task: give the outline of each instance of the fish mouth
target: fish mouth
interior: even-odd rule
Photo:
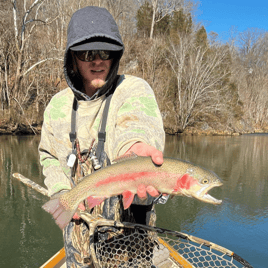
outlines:
[[[211,189],[215,187],[219,187],[223,185],[220,181],[219,183],[211,185],[207,185],[203,186],[200,190],[196,192],[195,197],[198,199],[203,201],[204,202],[213,204],[217,205],[222,203],[222,200],[219,200],[215,198],[209,194],[208,193]]]

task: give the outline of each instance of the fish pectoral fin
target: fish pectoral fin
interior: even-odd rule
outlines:
[[[127,190],[122,193],[123,199],[123,203],[124,209],[130,208],[129,207],[133,201],[135,195],[131,192],[131,191]]]
[[[101,204],[106,198],[106,197],[93,196],[89,196],[87,199],[89,209],[90,209],[96,206]]]

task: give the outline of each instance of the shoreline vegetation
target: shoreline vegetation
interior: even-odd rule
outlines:
[[[182,133],[175,133],[171,132],[167,129],[165,129],[165,133],[168,135],[189,136],[237,136],[245,134],[254,134],[264,133],[262,134],[268,133],[268,128],[264,129],[254,129],[254,131],[237,132],[225,130],[218,130],[212,129],[208,130],[204,130],[193,128],[191,128],[186,130]],[[18,136],[31,135],[40,135],[41,133],[41,126],[33,125],[31,127],[24,124],[15,124],[17,125],[11,127],[7,126],[0,126],[0,135],[14,135]]]
[[[62,1],[50,0],[17,1],[12,0],[0,2],[0,10],[4,10],[0,19],[1,26],[0,31],[0,135],[29,135],[40,134],[44,111],[52,96],[67,86],[63,72],[63,59],[66,42],[67,27],[72,13],[76,10],[90,4],[107,8],[116,20],[125,46],[125,51],[120,63],[119,73],[133,75],[145,79],[153,89],[163,118],[165,132],[170,135],[237,135],[249,133],[268,133],[268,31],[253,28],[240,32],[230,28],[229,41],[223,42],[216,32],[207,32],[205,26],[197,21],[198,1],[168,0],[148,0],[140,1],[134,0],[116,1],[104,0],[78,1],[66,0]]]
[[[164,127],[166,135],[190,136],[237,136],[245,134],[264,133],[268,133],[268,126],[261,128],[255,128],[251,127],[246,129],[239,128],[235,129],[225,129],[224,126],[219,125],[215,128],[210,127],[206,122],[201,125],[193,127],[188,127],[182,132],[176,132],[171,128],[167,127],[164,121]],[[25,118],[19,122],[8,122],[4,120],[5,119],[0,120],[0,135],[39,135],[41,134],[42,122],[29,124]]]

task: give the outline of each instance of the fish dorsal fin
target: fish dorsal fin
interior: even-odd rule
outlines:
[[[138,155],[131,151],[130,154],[120,156],[117,158],[112,161],[116,163],[122,162],[133,159],[138,157]]]

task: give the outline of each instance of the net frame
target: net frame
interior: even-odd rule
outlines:
[[[152,239],[147,246],[154,242],[154,246],[159,246],[160,244],[164,246],[163,250],[169,249],[169,258],[174,263],[174,267],[186,268],[209,267],[214,268],[218,267],[225,268],[253,268],[248,262],[230,250],[209,241],[190,235],[180,232],[162,228],[126,222],[120,222],[103,219],[101,216],[96,218],[87,213],[80,212],[81,218],[86,221],[90,228],[90,248],[92,260],[96,268],[112,268],[116,267],[120,268],[129,267],[137,268],[151,267],[172,267],[170,266],[155,266],[152,260],[154,256],[149,252],[153,251],[147,250],[147,256],[145,253],[143,258],[137,257],[137,261],[126,264],[126,254],[129,256],[131,247],[126,248],[124,252],[119,248],[122,241],[131,241],[133,247],[141,252],[141,246],[137,249],[137,246],[142,244],[142,239],[148,239],[145,237],[151,237]],[[105,240],[100,234],[106,233],[115,233],[110,238]],[[112,246],[117,242],[117,249],[114,247],[114,257],[115,261],[111,261],[112,251]],[[110,256],[110,261],[103,262],[103,257],[105,254]],[[103,250],[106,248],[110,248],[108,253]],[[139,233],[141,237],[137,238],[135,243],[135,239]],[[147,261],[149,254],[151,259]],[[120,256],[120,251],[124,256]]]

